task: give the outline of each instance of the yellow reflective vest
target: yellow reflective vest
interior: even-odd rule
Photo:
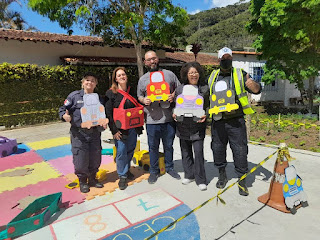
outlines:
[[[253,115],[254,111],[251,107],[249,101],[248,102],[247,92],[245,89],[245,83],[243,78],[242,69],[238,68],[233,68],[233,73],[232,71],[233,77],[232,77],[235,87],[236,95],[237,95],[243,110],[243,113],[247,115],[252,113]],[[210,98],[213,93],[212,87],[220,71],[220,69],[213,71],[210,75],[209,80],[208,78],[208,83],[210,91]],[[239,80],[239,75],[241,79]],[[212,105],[211,108],[213,107]]]

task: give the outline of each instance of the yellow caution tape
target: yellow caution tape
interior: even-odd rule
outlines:
[[[202,203],[202,204],[190,211],[186,214],[172,222],[170,224],[154,233],[150,236],[147,238],[144,239],[149,240],[168,229],[169,228],[175,224],[179,222],[191,214],[195,212],[216,198],[220,200],[221,203],[225,204],[225,201],[219,196],[222,194],[232,187],[240,181],[244,179],[249,175],[255,171],[271,158],[278,152],[284,151],[282,147],[281,149],[279,149],[267,157],[250,170],[250,171],[242,176],[234,183],[230,185],[222,190],[219,191],[217,195],[213,197]]]
[[[252,141],[248,141],[250,144],[263,146],[277,149],[280,147],[278,145],[274,145],[268,144],[257,142]]]
[[[44,113],[57,112],[57,108],[52,108],[54,109],[50,109],[37,111],[24,112],[20,113],[15,113],[3,115],[0,115],[0,117],[8,117],[13,116],[24,115],[31,114],[40,113]]]

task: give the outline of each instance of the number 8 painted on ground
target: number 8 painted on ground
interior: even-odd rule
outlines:
[[[87,225],[91,225],[90,230],[92,232],[96,232],[94,233],[100,232],[106,229],[107,225],[106,223],[100,222],[101,218],[101,215],[92,215],[85,218],[84,223]],[[96,230],[94,226],[96,226],[97,225],[102,226],[101,228],[97,229]],[[92,218],[96,218],[96,221],[92,222],[90,222],[91,217]]]

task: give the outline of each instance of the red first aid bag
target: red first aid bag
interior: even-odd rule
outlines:
[[[114,108],[113,113],[113,117],[115,124],[117,128],[126,130],[129,129],[143,126],[144,122],[144,107],[140,104],[137,102],[138,101],[126,92],[121,90],[117,91],[124,96],[118,108]],[[134,108],[124,109],[124,104],[127,99],[131,101],[135,106]]]

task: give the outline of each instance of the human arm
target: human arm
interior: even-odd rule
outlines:
[[[259,94],[261,91],[261,84],[254,81],[249,74],[244,72],[245,86],[248,91],[249,92],[255,94]]]
[[[246,80],[245,84],[247,88],[251,90],[252,92],[256,94],[260,92],[261,87],[259,83],[255,82],[252,78],[251,79],[249,74],[246,75]]]
[[[73,99],[70,93],[67,98],[64,102],[63,107],[62,105],[59,109],[59,118],[63,121],[67,122],[71,122],[72,117],[69,112],[70,109],[73,103]]]
[[[144,105],[149,106],[151,104],[151,100],[146,95],[146,87],[144,83],[144,80],[141,78],[140,78],[138,83],[137,90],[137,96],[139,101]]]
[[[115,94],[111,91],[113,90],[109,90],[106,92],[105,99],[105,107],[106,115],[109,120],[109,123],[108,123],[111,133],[114,135],[119,132],[119,130],[116,126],[113,117],[113,113],[115,98]]]

